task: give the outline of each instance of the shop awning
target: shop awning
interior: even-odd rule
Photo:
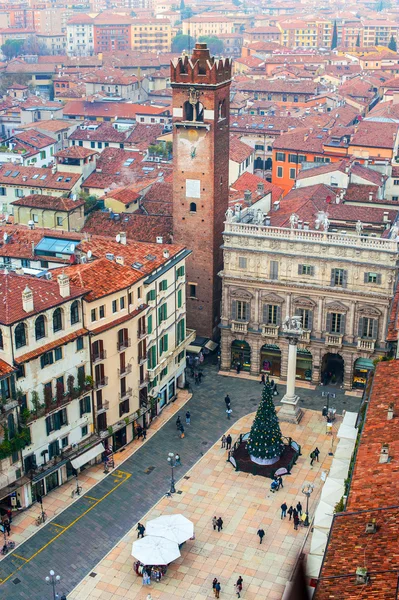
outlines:
[[[104,447],[102,443],[100,443],[95,446],[89,450],[75,458],[71,460],[71,464],[74,469],[77,469],[86,464],[93,459],[104,452]]]
[[[219,345],[211,340],[209,340],[209,341],[205,343],[205,348],[206,348],[211,351],[214,351],[218,346]]]
[[[199,353],[201,350],[201,346],[188,345],[186,351],[187,349],[187,352],[195,354],[199,354]]]
[[[354,365],[355,369],[362,369],[371,370],[375,368],[375,367],[373,363],[370,359],[364,358],[360,358],[356,360]]]

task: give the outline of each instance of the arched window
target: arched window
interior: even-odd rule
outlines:
[[[197,206],[195,202],[191,202],[190,205],[190,212],[196,212],[197,210]]]
[[[184,104],[183,112],[185,121],[190,121],[203,122],[204,118],[204,107],[201,102],[197,102],[193,104],[187,100]]]
[[[192,104],[188,101],[187,100],[184,104],[184,120],[187,121],[193,121],[194,112],[194,108]]]
[[[22,347],[26,345],[27,344],[26,333],[26,327],[24,323],[19,323],[16,327],[14,333],[15,345],[17,349]]]
[[[0,330],[0,349],[2,350],[4,348],[3,337],[2,330]]]
[[[8,433],[9,439],[12,439],[15,435],[15,423],[14,416],[13,414],[9,414],[8,417],[7,422],[8,420]]]
[[[54,311],[53,316],[53,331],[54,333],[63,329],[62,318],[62,312],[61,308],[58,308]]]
[[[71,325],[78,323],[80,320],[79,307],[79,303],[77,300],[72,303],[70,310],[70,313]]]
[[[222,119],[224,119],[226,116],[226,105],[225,100],[223,100],[219,102],[218,109],[218,116],[219,120]]]
[[[38,340],[44,338],[46,334],[45,319],[44,315],[41,315],[36,319],[35,324],[35,336],[36,340]]]

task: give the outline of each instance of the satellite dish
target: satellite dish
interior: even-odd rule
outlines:
[[[72,253],[74,253],[75,249],[75,244],[70,244],[70,247],[69,248]]]
[[[3,235],[3,238],[4,242],[7,242],[8,236],[9,235],[5,232]]]
[[[92,251],[90,250],[89,249],[87,253],[87,257],[89,260],[92,256]]]
[[[121,238],[120,234],[117,234],[116,237],[116,242],[119,243],[120,243],[121,239]]]

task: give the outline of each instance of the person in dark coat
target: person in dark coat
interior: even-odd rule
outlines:
[[[281,519],[285,518],[286,517],[287,507],[288,509],[286,502],[284,502],[281,506]]]
[[[294,530],[298,530],[299,520],[299,519],[298,515],[295,515],[293,521],[294,519]]]
[[[223,528],[223,521],[221,517],[220,516],[217,520],[217,524],[218,532],[220,532]]]
[[[261,379],[260,384],[261,384],[265,385],[266,381],[265,383],[265,376],[262,372]]]
[[[226,448],[227,450],[231,449],[232,439],[231,435],[229,433],[226,438]]]
[[[302,506],[299,500],[296,506],[297,511],[300,517],[301,515],[302,517]]]
[[[292,518],[293,512],[294,510],[292,506],[290,506],[287,512],[289,516],[289,520],[293,519]]]
[[[225,400],[226,407],[228,407],[230,405],[231,401],[229,396],[228,394],[226,395],[224,400]]]
[[[265,536],[265,532],[261,527],[257,532],[258,537],[259,535],[260,540],[260,544],[262,544],[263,538]]]
[[[137,538],[142,538],[144,537],[145,527],[140,523],[138,523],[137,529],[138,533]]]
[[[317,446],[314,451],[314,454],[316,458],[316,461],[319,462],[319,456],[320,452]]]

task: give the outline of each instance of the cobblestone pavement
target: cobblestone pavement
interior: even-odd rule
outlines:
[[[26,599],[41,600],[49,596],[49,591],[44,580],[50,568],[62,577],[59,593],[69,593],[113,547],[150,509],[162,496],[168,488],[169,480],[166,457],[169,451],[179,452],[184,465],[180,474],[184,475],[227,429],[238,419],[255,410],[260,397],[261,387],[257,381],[218,375],[215,364],[204,368],[205,376],[200,386],[195,386],[193,396],[182,411],[182,417],[187,406],[193,416],[184,439],[178,438],[174,417],[155,433],[133,454],[114,471],[26,541],[20,545],[0,563],[0,599],[5,600]],[[301,389],[302,406],[312,408],[321,408],[324,403],[319,390]],[[340,391],[335,403],[338,410],[357,410],[360,399],[346,396]],[[226,392],[231,396],[233,412],[231,422],[226,419],[224,399]],[[280,385],[280,395],[277,400],[282,396],[284,390]]]

